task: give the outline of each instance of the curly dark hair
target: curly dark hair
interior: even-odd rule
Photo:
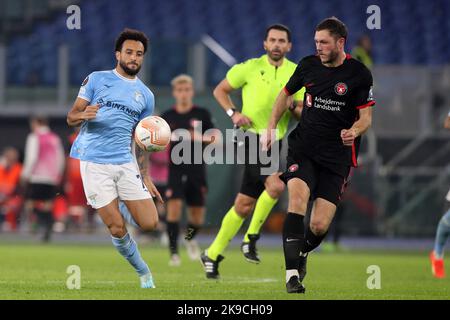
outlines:
[[[127,40],[134,40],[139,41],[143,44],[144,48],[144,54],[147,50],[147,48],[149,40],[147,36],[141,31],[133,29],[125,28],[119,35],[115,43],[115,51],[121,51],[123,43]]]

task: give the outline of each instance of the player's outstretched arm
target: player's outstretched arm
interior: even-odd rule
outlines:
[[[283,89],[277,97],[277,98],[273,107],[271,117],[268,125],[266,134],[261,135],[261,140],[260,142],[262,146],[263,150],[268,150],[272,143],[272,130],[275,130],[279,121],[284,113],[288,107],[288,103],[289,97]]]
[[[239,126],[251,125],[251,119],[247,117],[239,112],[235,110],[235,106],[230,96],[230,94],[234,89],[230,84],[227,79],[223,79],[217,86],[212,93],[218,102],[225,111],[226,113],[230,115],[232,120],[235,125]],[[233,110],[235,111],[231,116],[229,112]]]
[[[67,116],[67,122],[69,126],[80,126],[83,121],[93,119],[95,118],[99,108],[99,104],[95,105],[89,105],[89,102],[81,98],[77,98],[72,108],[69,112]]]
[[[359,110],[359,118],[353,125],[350,129],[343,129],[341,132],[341,138],[345,146],[352,146],[355,139],[359,136],[363,135],[368,129],[371,125],[372,121],[372,107],[368,107],[363,109]]]
[[[446,118],[445,122],[444,123],[444,127],[445,129],[449,129],[450,131],[450,113]]]

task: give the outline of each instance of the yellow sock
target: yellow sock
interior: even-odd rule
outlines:
[[[226,214],[222,221],[221,227],[214,241],[207,250],[207,254],[209,258],[213,260],[217,260],[217,257],[222,253],[239,230],[242,225],[244,218],[240,217],[236,212],[233,206]]]
[[[271,211],[275,204],[277,203],[278,199],[274,199],[270,196],[266,190],[259,196],[259,197],[256,203],[255,209],[248,229],[246,235],[245,233],[244,242],[249,242],[248,234],[259,234],[261,228]]]

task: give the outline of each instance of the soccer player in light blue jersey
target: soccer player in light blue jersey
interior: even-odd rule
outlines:
[[[432,270],[432,275],[436,278],[445,278],[444,257],[444,248],[447,241],[450,236],[450,208],[448,208],[446,212],[442,217],[439,222],[436,232],[435,242],[433,251],[430,254],[430,259]],[[445,128],[450,130],[450,111],[446,118],[444,125]],[[445,199],[450,202],[450,189]]]
[[[135,242],[127,231],[124,218],[119,209],[119,201],[123,202],[137,225],[142,229],[148,231],[155,229],[158,222],[158,215],[152,197],[156,197],[162,202],[161,196],[147,175],[147,158],[144,151],[137,147],[134,159],[132,148],[132,136],[134,128],[141,119],[152,114],[154,107],[154,95],[136,75],[140,70],[148,44],[148,39],[145,34],[137,30],[125,29],[118,37],[115,47],[117,66],[112,70],[93,72],[83,82],[76,100],[67,117],[67,121],[70,126],[81,126],[81,130],[71,149],[70,156],[80,159],[80,167],[84,190],[89,204],[96,209],[112,235],[112,242],[122,256],[126,258],[139,275],[142,288],[155,288],[153,278],[149,268],[142,258]]]

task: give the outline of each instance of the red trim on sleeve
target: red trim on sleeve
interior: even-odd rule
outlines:
[[[291,96],[292,95],[285,86],[283,89],[283,90],[287,96]]]
[[[373,106],[374,104],[375,106],[375,101],[371,101],[363,105],[357,106],[356,109],[358,109],[358,110]]]
[[[355,143],[353,143],[352,146],[352,163],[354,167],[358,167],[358,165],[356,155]]]

